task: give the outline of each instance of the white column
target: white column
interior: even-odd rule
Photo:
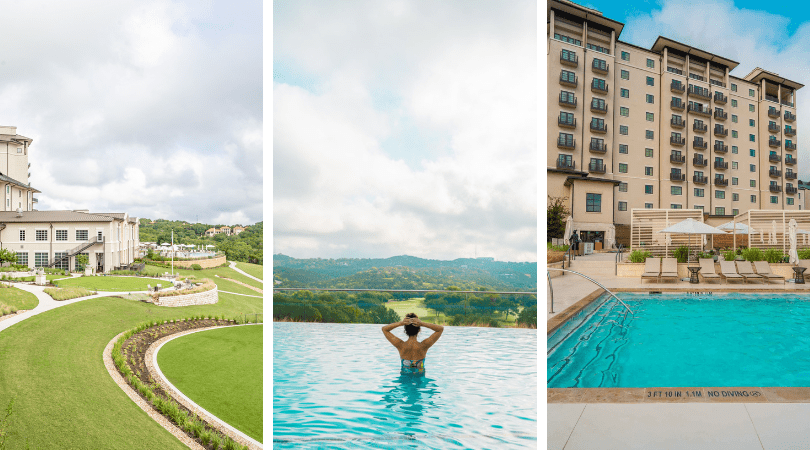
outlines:
[[[725,69],[724,82],[726,86],[726,87],[730,89],[729,72],[729,70],[727,66]]]
[[[555,13],[553,9],[551,9],[550,12],[550,33],[549,38],[553,38],[554,36],[555,15]]]
[[[587,22],[583,22],[583,47],[587,48]]]
[[[610,50],[612,55],[615,57],[615,30],[611,30],[611,45]]]
[[[766,91],[766,81],[763,77],[761,84],[761,91],[760,101],[764,100],[765,99]]]
[[[706,72],[705,70],[706,81],[709,82],[710,78],[710,63],[708,60],[706,63]]]

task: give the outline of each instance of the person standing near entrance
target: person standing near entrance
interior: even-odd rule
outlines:
[[[569,240],[570,240],[571,244],[571,248],[574,252],[575,255],[579,255],[579,242],[580,242],[577,230],[573,230],[573,232]]]

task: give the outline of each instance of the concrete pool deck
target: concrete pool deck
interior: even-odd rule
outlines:
[[[810,388],[737,387],[733,388],[697,388],[607,389],[547,389],[547,448],[552,449],[740,449],[810,449]],[[577,257],[572,269],[591,277],[609,289],[651,291],[732,291],[795,292],[810,293],[810,285],[780,284],[705,283],[694,284],[684,281],[657,283],[641,282],[640,278],[622,278],[614,276],[615,254],[595,254]],[[554,294],[554,313],[550,313],[550,301],[547,297],[547,327],[564,320],[561,313],[586,297],[595,297],[597,286],[573,274],[552,278]]]

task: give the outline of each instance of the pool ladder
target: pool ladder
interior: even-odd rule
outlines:
[[[583,274],[569,269],[551,268],[547,268],[547,276],[549,285],[550,293],[551,305],[551,309],[550,313],[554,313],[553,308],[553,289],[549,271],[558,271],[572,273],[588,280],[600,287],[614,298],[620,303],[632,314],[635,314],[626,304],[607,288],[598,282],[591,278]]]

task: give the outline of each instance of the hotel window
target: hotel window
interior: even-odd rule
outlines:
[[[554,37],[554,38],[564,42],[570,43],[576,45],[581,46],[581,41],[564,35],[561,35],[555,32]]]
[[[755,136],[754,134],[750,134],[749,137],[749,141],[751,142],[755,142]]]
[[[754,127],[755,125],[755,120],[753,119],[749,119],[749,126]]]
[[[647,58],[647,67],[652,68],[656,67],[655,66],[654,61],[655,60]]]
[[[654,79],[655,78],[647,76],[649,77],[646,77],[646,84],[649,86],[654,86]]]
[[[8,185],[6,185],[6,194],[10,194],[10,186]]]
[[[755,106],[753,104],[749,104],[749,111],[751,112],[755,112]]]
[[[20,230],[19,233],[19,240],[22,242],[26,241],[25,240],[25,230]]]
[[[23,153],[23,149],[21,148],[17,148],[17,152],[18,154]]]
[[[645,134],[646,138],[646,139],[650,139],[650,140],[654,139],[654,131],[652,130],[646,130]]]
[[[732,130],[732,138],[738,138],[738,132],[736,130]]]
[[[566,133],[560,132],[558,138],[558,142],[562,143],[569,147],[574,145],[574,141],[573,134]]]
[[[625,80],[629,80],[629,71],[625,70],[621,70],[621,78]]]
[[[737,90],[737,85],[733,83],[731,83],[731,91],[736,92]]]
[[[625,163],[619,163],[619,173],[627,173],[628,171],[628,165]]]
[[[723,207],[716,207],[715,210],[715,215],[721,215],[719,216],[725,215],[725,208]]]
[[[648,112],[646,114],[646,120],[651,122],[654,121],[654,113]]]
[[[778,197],[776,196],[770,196],[770,203],[773,204],[777,204],[778,202]]]
[[[756,203],[756,195],[751,195],[750,198],[751,203]]]
[[[628,148],[627,144],[619,144],[619,153],[622,154],[627,154],[628,152]]]
[[[66,241],[68,240],[67,235],[68,234],[67,230],[56,230],[55,235],[56,242],[57,241]]]
[[[606,110],[606,104],[604,99],[598,98],[593,98],[591,103],[592,107],[594,107],[602,110]]]
[[[694,188],[694,196],[697,197],[704,197],[704,189],[700,188]]]
[[[738,162],[734,161],[732,161],[732,169],[738,169]]]
[[[736,177],[732,177],[732,185],[734,186],[738,185],[738,178]]]
[[[646,103],[651,104],[655,103],[654,102],[654,96],[651,94],[646,94]]]
[[[790,197],[789,196],[786,200],[787,204],[789,205],[793,205],[794,203],[794,198]]]
[[[48,239],[48,231],[46,230],[36,230],[35,233],[36,241],[47,241]]]
[[[682,209],[682,205],[678,204],[671,204],[670,208],[673,209]]]
[[[645,148],[645,157],[653,157],[653,149],[651,148]]]
[[[604,79],[594,78],[593,79],[593,85],[601,90],[606,90],[606,82]]]
[[[17,264],[28,266],[28,252],[17,252],[16,254],[17,260]]]
[[[627,183],[623,182],[622,181],[619,185],[619,192],[627,192],[628,188],[628,187]]]
[[[627,202],[623,201],[619,201],[618,204],[618,210],[621,211],[627,211]]]
[[[735,108],[739,105],[738,104],[736,99],[732,99],[731,102],[732,107],[736,107]]]
[[[570,125],[574,125],[574,113],[560,112],[559,121],[561,124],[564,123]]]
[[[586,196],[586,212],[601,212],[601,194],[597,194],[587,193]]]
[[[750,187],[754,187],[755,189],[756,185],[756,180],[752,179],[751,178],[749,185],[750,183]]]
[[[720,190],[716,190],[715,193],[715,198],[720,199],[725,199],[725,191]]]
[[[565,90],[561,91],[560,98],[562,102],[573,103],[577,100],[576,99],[574,94],[573,92],[563,91]]]
[[[739,201],[739,194],[737,193],[733,193],[732,196],[732,201]]]
[[[732,115],[731,118],[733,123],[738,123],[738,117],[736,115]]]
[[[694,208],[697,209],[701,210],[702,211],[704,210],[704,206],[700,205],[694,205]]]
[[[630,61],[630,55],[628,52],[622,51],[621,54],[621,59],[626,61]]]
[[[69,269],[69,258],[64,258],[67,256],[67,252],[56,252],[54,253],[55,259],[59,259],[59,262],[54,265],[55,268],[66,270]]]
[[[737,208],[733,209],[732,210],[732,215],[736,216],[737,215],[739,214],[739,209],[735,209]]]
[[[749,169],[750,167],[750,172],[756,172],[756,165],[754,164],[750,164]]]
[[[653,204],[651,203],[645,203],[645,209],[651,209],[653,208]]]
[[[629,108],[625,107],[620,107],[620,115],[622,116],[629,117]]]
[[[76,230],[75,234],[76,236],[76,241],[88,241],[88,230]]]
[[[653,194],[653,185],[645,185],[645,194]]]
[[[680,186],[671,186],[671,195],[682,195],[682,187]]]
[[[36,252],[35,255],[35,267],[44,267],[48,265],[48,253],[46,252]]]
[[[625,98],[629,98],[629,90],[624,88],[622,88],[620,92],[621,97]]]
[[[749,153],[751,157],[755,157],[756,155],[756,150],[754,149],[749,149]]]
[[[645,167],[645,175],[648,176],[653,176],[653,167]]]
[[[738,154],[738,147],[736,146],[732,146],[732,154]]]
[[[754,97],[755,95],[755,91],[753,89],[749,89],[749,95],[750,97]]]
[[[623,135],[628,135],[628,126],[624,125],[620,125],[620,134]]]

